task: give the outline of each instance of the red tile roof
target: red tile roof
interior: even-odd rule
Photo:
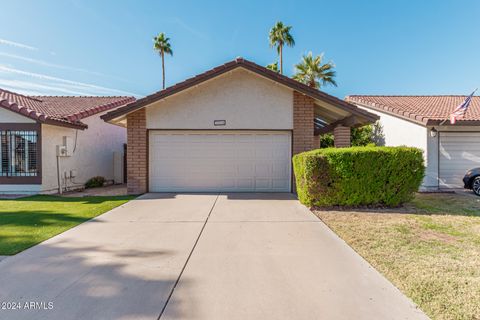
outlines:
[[[432,96],[380,96],[358,95],[350,95],[344,99],[350,103],[354,103],[376,110],[381,111],[414,121],[423,125],[434,125],[448,119],[453,110],[465,100],[467,96],[444,95]],[[480,96],[474,96],[465,117],[457,120],[457,125],[465,124],[466,125],[480,125]]]
[[[162,90],[147,96],[120,108],[111,111],[101,117],[106,121],[119,117],[144,107],[154,102],[175,94],[218,76],[234,69],[241,67],[260,75],[271,80],[275,81],[313,98],[328,102],[332,104],[364,119],[366,123],[376,121],[378,116],[356,107],[356,106],[316,89],[310,87],[293,79],[268,69],[255,63],[239,57],[234,60],[214,68]]]
[[[117,96],[110,96],[106,97],[96,96],[83,96],[79,97],[73,96],[27,96],[2,89],[0,89],[0,106],[15,112],[26,116],[34,120],[41,122],[64,126],[78,127],[83,129],[88,127],[79,120],[104,111],[113,109],[135,101],[135,97]]]

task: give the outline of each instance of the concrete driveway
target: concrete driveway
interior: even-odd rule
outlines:
[[[193,194],[187,195],[165,194],[147,194],[28,250],[0,262],[0,303],[12,302],[22,310],[0,310],[1,319],[221,319],[428,319],[409,300],[333,233],[290,194]]]

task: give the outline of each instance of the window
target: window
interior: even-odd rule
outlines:
[[[1,161],[0,170],[0,177],[37,177],[39,170],[38,166],[39,148],[37,143],[38,139],[38,132],[34,130],[30,131],[0,130],[0,157]]]

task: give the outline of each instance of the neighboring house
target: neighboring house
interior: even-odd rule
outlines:
[[[134,101],[134,97],[73,97],[51,96],[27,96],[0,89],[0,194],[22,194],[53,193],[81,186],[91,177],[99,175],[113,180],[113,152],[123,152],[123,145],[126,140],[126,133],[124,129],[105,124],[99,117],[105,112]]]
[[[127,161],[128,193],[137,194],[147,192],[173,191],[288,192],[292,191],[292,176],[291,159],[294,154],[319,147],[319,133],[334,132],[336,146],[348,146],[350,142],[350,127],[375,122],[379,117],[351,104],[241,58],[232,61],[103,115],[104,120],[127,128],[128,144]]]
[[[350,102],[364,109],[379,115],[385,137],[385,145],[394,146],[404,145],[418,147],[424,151],[427,165],[426,175],[422,185],[424,189],[449,188],[456,188],[463,187],[462,179],[467,170],[476,167],[480,167],[480,97],[474,97],[464,118],[451,125],[448,119],[453,110],[465,100],[467,96],[374,96],[352,95],[345,98]]]

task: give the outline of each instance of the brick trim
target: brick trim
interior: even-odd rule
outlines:
[[[351,141],[351,131],[350,127],[342,126],[343,125],[339,125],[334,128],[334,146],[338,148],[345,147],[350,147]]]
[[[132,113],[127,116],[127,189],[129,194],[141,194],[147,192],[148,172],[148,138],[146,126],[146,114],[145,109],[141,109]]]
[[[314,135],[313,145],[314,149],[319,149],[320,147],[320,135]]]
[[[293,93],[293,147],[292,154],[294,155],[302,152],[311,150],[315,148],[314,139],[314,99],[295,90]]]

